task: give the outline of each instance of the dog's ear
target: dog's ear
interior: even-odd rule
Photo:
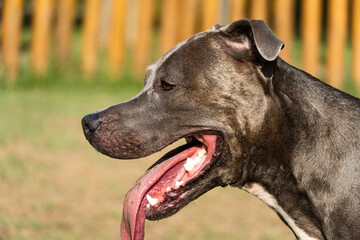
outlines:
[[[254,20],[250,21],[247,19],[241,19],[219,29],[223,34],[222,38],[225,42],[225,45],[229,53],[236,57],[241,56],[243,57],[249,55],[254,49],[260,57],[267,61],[272,61],[276,59],[279,54],[281,49],[284,47],[284,43],[275,36],[265,22],[261,20]]]

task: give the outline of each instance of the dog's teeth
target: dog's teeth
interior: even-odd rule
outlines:
[[[193,159],[189,158],[187,158],[187,160],[185,164],[184,165],[185,170],[189,172],[190,171],[194,168],[195,162]]]
[[[175,183],[175,187],[179,187],[185,182],[183,181],[176,181]]]
[[[191,171],[193,169],[194,165],[190,164],[185,164],[184,167],[187,172]]]
[[[185,170],[189,172],[189,171],[193,170],[193,169],[195,166],[196,165],[202,161],[202,158],[199,156],[194,157],[193,159],[191,158],[187,158],[187,160],[185,164],[184,165]]]
[[[149,202],[146,206],[146,209],[149,210],[150,209],[150,205]]]
[[[201,157],[205,156],[207,152],[205,148],[200,148],[202,149],[198,152],[198,156]]]
[[[157,198],[153,198],[149,195],[147,193],[146,197],[150,205],[153,206],[157,204],[158,203],[158,199]]]
[[[166,190],[166,192],[170,192],[171,191],[171,187],[167,187]]]

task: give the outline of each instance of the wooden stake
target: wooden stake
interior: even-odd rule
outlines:
[[[348,0],[329,0],[328,30],[327,39],[327,47],[328,51],[326,65],[326,73],[328,83],[333,86],[338,88],[342,87],[344,74],[344,54],[346,46],[347,15]]]
[[[134,61],[134,65],[135,71],[139,74],[143,74],[146,66],[149,62],[149,58],[151,38],[153,29],[154,5],[154,0],[139,0],[138,6],[137,31],[137,35],[135,44],[134,55],[135,56]]]
[[[31,44],[31,62],[34,72],[38,74],[44,74],[47,68],[50,39],[51,22],[52,18],[53,6],[54,0],[35,0],[34,5],[34,13],[32,30],[33,32],[33,36]]]
[[[219,14],[220,4],[219,0],[205,0],[207,1],[203,1],[203,19],[202,30],[204,31],[210,28],[219,21]]]
[[[352,58],[352,76],[358,88],[360,88],[360,13],[360,0],[353,0],[353,6],[352,11],[353,9],[352,16],[353,16],[352,23],[352,49],[353,53]]]
[[[71,48],[71,41],[73,30],[73,26],[75,14],[75,0],[59,0],[58,4],[57,13],[56,37],[57,45],[55,49],[57,58],[64,63],[68,60]]]
[[[179,36],[177,42],[183,41],[184,40],[190,37],[196,33],[195,31],[196,13],[196,8],[198,4],[198,0],[178,0],[181,5],[181,12],[179,12],[180,17],[179,15],[177,26],[178,25],[179,32]]]
[[[251,19],[260,20],[264,20],[267,24],[268,22],[268,11],[267,13],[268,7],[268,1],[266,0],[252,0],[251,3],[251,15],[250,13]]]
[[[108,63],[109,69],[111,74],[119,74],[122,69],[124,60],[125,52],[125,36],[126,20],[127,12],[128,0],[112,0],[112,12],[110,28],[110,32],[108,50]]]
[[[231,22],[241,19],[245,17],[245,0],[231,0],[230,11],[230,18]]]
[[[178,20],[179,4],[179,0],[167,0],[163,2],[163,6],[161,18],[161,27],[160,50],[160,55],[164,54],[178,42],[178,36],[177,38],[178,32]]]
[[[302,47],[302,69],[316,77],[320,77],[320,49],[322,26],[321,28],[322,10],[322,0],[303,0],[302,4],[301,17],[301,25]]]
[[[2,20],[3,24],[2,35],[2,49],[3,61],[6,72],[8,74],[9,80],[13,83],[16,77],[18,69],[20,54],[20,43],[22,15],[23,0],[5,0],[4,3]]]
[[[85,3],[85,7],[84,20],[82,42],[82,68],[85,75],[89,75],[93,74],[97,67],[97,63],[98,45],[99,41],[98,37],[99,27],[99,18],[100,12],[101,0],[87,0]]]
[[[284,49],[280,53],[280,57],[289,63],[293,64],[293,53],[294,29],[294,15],[295,7],[294,9],[295,4],[294,0],[275,0],[274,5],[275,3],[275,31],[278,38],[282,40],[285,44]]]

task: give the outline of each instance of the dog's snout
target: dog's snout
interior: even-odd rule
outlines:
[[[93,113],[85,116],[82,120],[82,125],[85,136],[88,138],[92,135],[101,124],[102,122],[98,115],[99,114]]]

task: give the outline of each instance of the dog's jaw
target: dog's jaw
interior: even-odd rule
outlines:
[[[170,158],[161,159],[138,180],[127,194],[124,202],[123,217],[121,227],[121,233],[122,239],[130,239],[139,240],[144,238],[144,224],[145,218],[153,220],[161,219],[172,215],[196,197],[202,192],[206,192],[218,184],[205,184],[206,173],[216,162],[221,153],[222,145],[222,137],[214,135],[196,135],[195,138],[199,139],[198,143],[202,142],[202,144],[190,144],[190,147],[182,147],[180,152]],[[198,190],[198,185],[202,185],[202,189]],[[195,181],[197,185],[194,185]]]

